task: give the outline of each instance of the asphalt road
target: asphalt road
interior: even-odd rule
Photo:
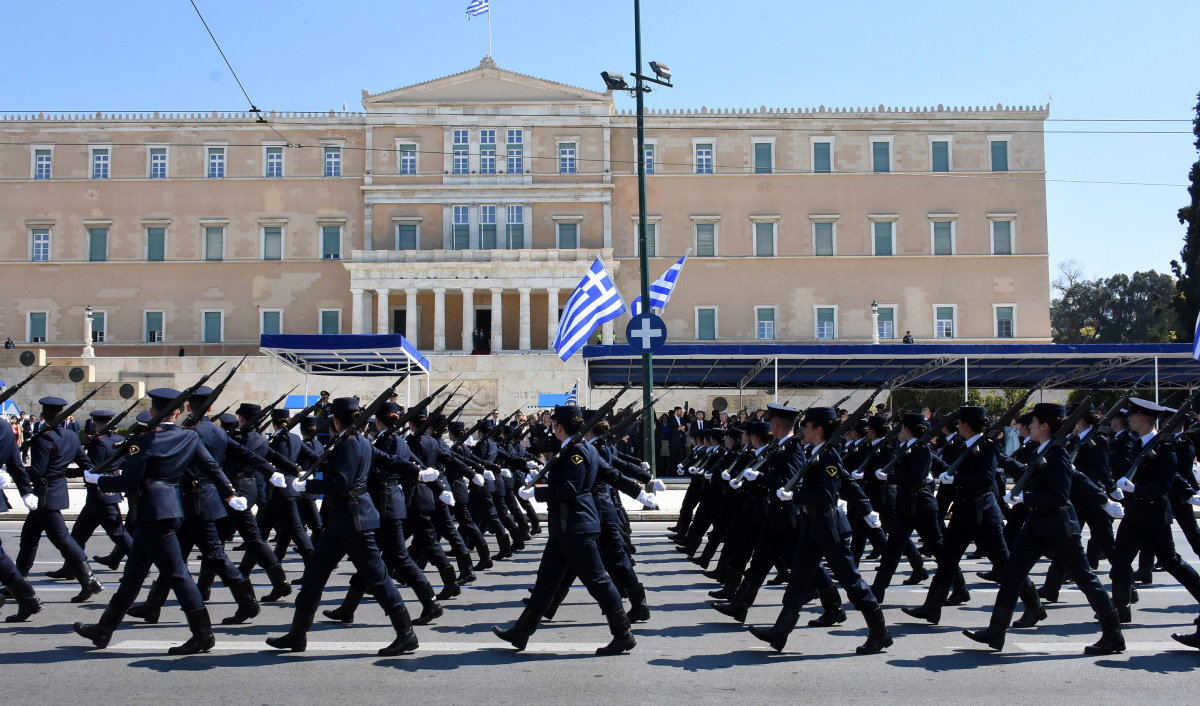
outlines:
[[[609,638],[603,615],[581,588],[574,589],[553,623],[544,623],[525,653],[517,654],[490,633],[490,625],[514,622],[538,564],[543,538],[515,558],[487,572],[459,598],[446,603],[447,613],[435,625],[417,628],[422,649],[400,658],[379,658],[374,652],[394,637],[381,610],[365,601],[351,626],[318,621],[310,635],[308,653],[280,654],[264,646],[263,638],[285,631],[292,614],[291,602],[268,605],[252,624],[217,628],[217,650],[201,656],[167,657],[166,648],[189,637],[182,615],[172,597],[157,626],[127,620],[106,650],[96,650],[70,630],[74,620],[96,621],[112,588],[84,606],[68,602],[77,587],[41,576],[60,563],[53,547],[44,541],[33,579],[47,608],[27,624],[0,624],[0,690],[6,703],[60,703],[101,700],[116,704],[214,702],[270,704],[419,702],[423,704],[576,703],[725,703],[729,701],[871,703],[969,702],[974,703],[1069,703],[1192,702],[1200,653],[1172,642],[1170,632],[1191,632],[1198,606],[1164,574],[1155,574],[1160,583],[1140,588],[1141,600],[1125,633],[1129,648],[1123,655],[1095,658],[1081,653],[1100,633],[1081,594],[1069,586],[1044,623],[1033,630],[1011,630],[1003,653],[994,653],[959,634],[986,625],[996,587],[973,580],[970,604],[945,610],[940,627],[909,620],[898,608],[922,602],[925,588],[892,587],[885,610],[897,643],[884,654],[857,657],[853,649],[865,639],[865,624],[858,613],[834,630],[798,627],[780,655],[707,606],[712,585],[663,538],[664,523],[636,524],[637,570],[648,590],[653,616],[634,628],[639,645],[631,654],[602,658],[591,653]],[[775,619],[783,589],[767,587],[750,613],[750,623],[769,624]],[[209,606],[215,623],[235,610],[229,592],[217,586]],[[336,605],[345,591],[348,563],[326,591],[324,608]],[[0,521],[0,535],[9,554],[15,554],[19,523]],[[89,555],[109,549],[108,539],[98,536],[87,545]],[[114,587],[119,575],[101,570],[100,580]],[[414,612],[419,607],[408,588],[400,589]],[[260,595],[268,590],[263,574],[255,573]],[[970,571],[985,569],[981,562],[966,562]],[[0,612],[6,616],[16,610],[10,601]],[[875,565],[864,563],[868,581]]]

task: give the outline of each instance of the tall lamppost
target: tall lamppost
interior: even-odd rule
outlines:
[[[635,80],[634,88],[630,87],[622,74],[613,72],[602,72],[601,76],[609,90],[631,92],[636,100],[636,128],[639,210],[638,225],[638,242],[640,266],[640,286],[643,311],[649,311],[650,295],[649,261],[646,230],[647,212],[644,119],[644,93],[651,92],[646,82],[672,88],[670,81],[671,73],[667,66],[658,62],[648,62],[656,78],[651,78],[642,74],[642,62],[640,24],[640,0],[634,0],[635,70],[631,75]],[[652,407],[653,393],[652,355],[647,352],[642,357],[643,418],[642,425],[644,458],[655,466],[657,462],[654,443],[655,425],[654,411]]]
[[[879,307],[876,299],[871,302],[872,322],[872,344],[880,344],[879,325]]]
[[[82,358],[91,358],[95,357],[92,343],[93,333],[93,309],[91,305],[85,306],[84,327],[84,345],[82,353]]]

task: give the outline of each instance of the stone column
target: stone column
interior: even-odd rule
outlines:
[[[602,343],[606,345],[614,342],[614,322],[611,320],[602,324]]]
[[[417,298],[418,290],[415,288],[405,288],[406,300],[406,329],[404,333],[405,338],[413,345],[419,348],[417,322]]]
[[[530,296],[531,288],[525,287],[518,288],[519,296],[519,350],[528,352],[531,348],[530,319]]]
[[[351,332],[355,334],[359,334],[363,333],[363,321],[365,305],[365,289],[351,288],[352,300],[352,311]]]
[[[502,288],[491,288],[491,336],[490,347],[493,352],[499,352],[502,350],[503,340],[502,331],[503,327],[502,306]]]
[[[462,288],[463,301],[462,308],[463,331],[462,332],[462,350],[468,353],[472,352],[474,345],[473,337],[475,318],[474,303],[473,299],[474,295],[474,288]]]
[[[445,288],[438,287],[433,289],[435,296],[434,323],[434,351],[445,351],[446,338],[445,333]]]
[[[379,334],[385,334],[389,333],[390,325],[389,319],[390,313],[389,303],[390,293],[390,289],[380,288],[376,290],[376,332]]]
[[[547,321],[548,329],[548,350],[554,351],[554,343],[559,322],[559,288],[548,288],[548,317]]]

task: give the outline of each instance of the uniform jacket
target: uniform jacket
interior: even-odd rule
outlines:
[[[550,536],[572,535],[577,536],[598,535],[600,528],[600,518],[593,489],[596,485],[600,462],[599,456],[594,448],[586,442],[580,442],[561,449],[550,463],[545,478],[548,484],[535,487],[535,499],[548,505],[549,519],[548,524]]]
[[[370,442],[357,431],[338,444],[323,464],[321,479],[309,478],[306,490],[324,495],[323,510],[326,517],[325,532],[331,536],[377,529],[380,521],[379,514],[368,491],[367,482],[374,459],[374,450]]]
[[[115,446],[122,441],[124,441],[124,437],[113,434],[107,434],[99,437],[92,437],[85,446],[85,451],[94,466],[98,466],[115,454]],[[119,504],[122,499],[121,493],[101,493],[94,484],[86,484],[86,497],[88,503]]]
[[[76,434],[60,426],[35,438],[30,448],[30,463],[27,470],[34,492],[39,498],[39,507],[51,510],[69,509],[69,499],[66,479],[70,475],[78,475],[84,470],[91,470],[93,466]],[[80,470],[75,472],[67,467],[72,463],[77,464]]]

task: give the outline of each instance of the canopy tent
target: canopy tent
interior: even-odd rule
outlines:
[[[891,382],[895,388],[938,389],[1027,389],[1051,377],[1050,387],[1088,388],[1103,380],[1105,389],[1127,388],[1144,375],[1143,386],[1167,389],[1190,389],[1200,382],[1200,363],[1192,357],[1191,344],[1104,344],[1082,345],[1040,344],[689,344],[667,345],[654,355],[654,386],[663,388],[758,389],[867,389]],[[616,387],[641,384],[641,355],[627,345],[592,345],[583,349],[590,387]]]
[[[412,344],[399,334],[324,334],[302,335],[262,334],[259,349],[302,373],[329,376],[406,376],[429,374],[429,362]]]

